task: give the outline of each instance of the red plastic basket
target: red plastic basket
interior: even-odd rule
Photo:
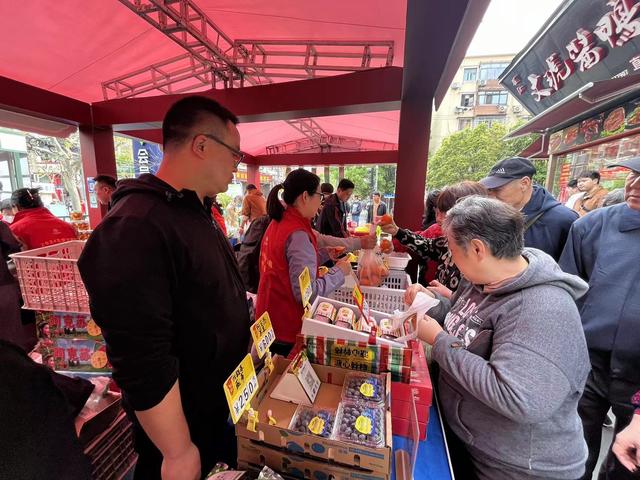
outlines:
[[[62,312],[89,313],[89,305],[88,296],[77,267],[77,261],[86,242],[76,240],[9,255],[15,262],[25,309]]]

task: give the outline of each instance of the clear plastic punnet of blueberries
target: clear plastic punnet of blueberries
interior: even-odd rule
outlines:
[[[337,412],[333,409],[310,407],[299,405],[289,426],[290,430],[306,434],[310,434],[325,438],[359,444],[375,448],[383,447],[385,443],[385,386],[383,377],[378,375],[356,372],[350,372],[345,377],[341,400]]]

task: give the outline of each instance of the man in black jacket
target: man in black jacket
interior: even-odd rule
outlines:
[[[349,236],[347,229],[347,204],[352,194],[355,187],[354,183],[347,179],[341,179],[335,193],[325,198],[318,222],[318,231],[323,234],[341,238],[345,238]]]
[[[111,210],[89,239],[77,264],[90,297],[92,316],[102,329],[115,379],[122,389],[126,406],[136,425],[136,448],[139,454],[135,475],[137,479],[197,479],[209,472],[217,460],[233,463],[235,439],[227,424],[228,410],[223,391],[223,382],[247,352],[249,344],[249,315],[244,288],[232,250],[211,215],[211,197],[226,190],[242,157],[236,116],[212,100],[194,95],[180,100],[168,110],[163,123],[164,158],[157,176],[146,174],[135,180],[122,180],[113,195]]]

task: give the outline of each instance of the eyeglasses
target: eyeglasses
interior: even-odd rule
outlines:
[[[226,148],[231,151],[233,155],[236,160],[234,165],[236,169],[239,164],[243,162],[245,157],[245,153],[230,146],[216,136],[211,134],[203,133],[199,134],[202,135],[213,140]]]
[[[325,196],[325,194],[320,192],[314,192],[313,195],[319,195],[322,202],[324,200]]]

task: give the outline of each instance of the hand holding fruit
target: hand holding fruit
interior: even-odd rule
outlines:
[[[338,261],[338,257],[344,253],[346,249],[346,247],[342,246],[337,246],[335,247],[327,247],[326,249],[330,259],[334,261]]]
[[[431,345],[435,342],[436,338],[440,332],[443,332],[441,325],[434,319],[425,314],[423,319],[419,321],[418,328],[418,338],[423,341]]]
[[[360,238],[361,246],[362,249],[373,249],[376,245],[377,241],[377,237],[374,235],[367,235],[369,236],[362,237]]]
[[[429,284],[428,290],[431,291],[435,292],[441,295],[446,298],[450,299],[452,295],[453,292],[448,288],[436,280],[432,280]]]
[[[390,234],[395,237],[399,229],[395,223],[392,216],[388,214],[384,214],[378,222],[383,232]]]

